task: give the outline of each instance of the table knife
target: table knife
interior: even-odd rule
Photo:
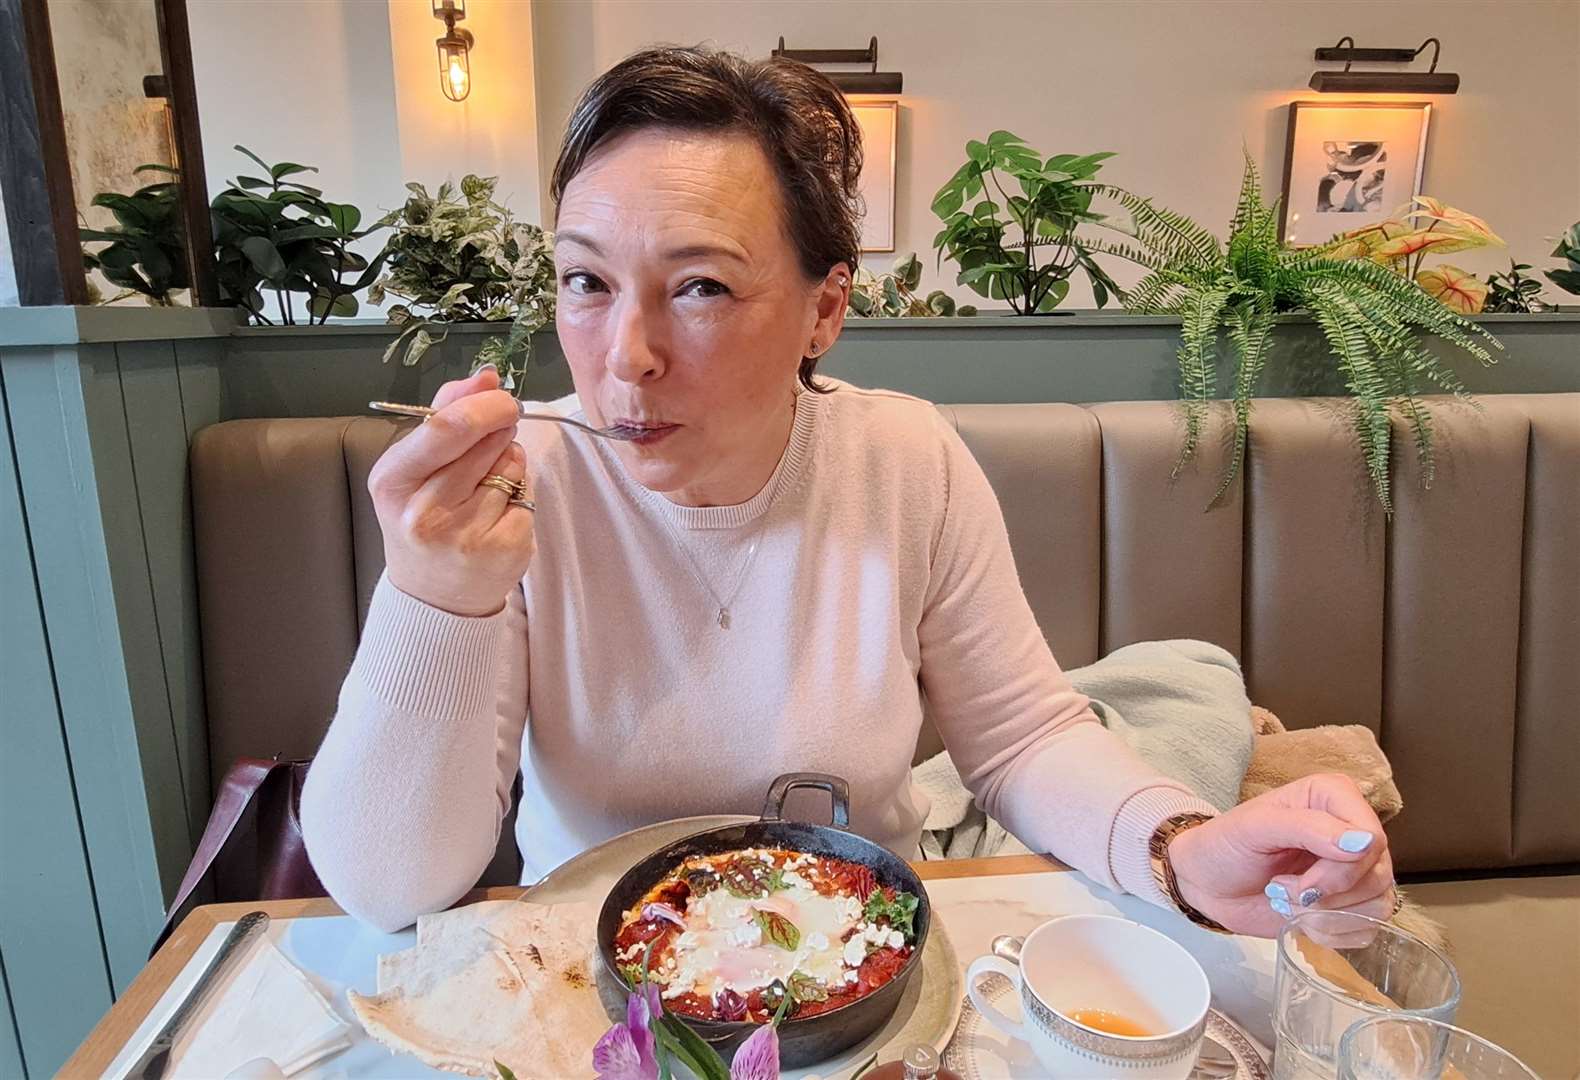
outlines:
[[[160,1080],[168,1070],[171,1052],[184,1027],[210,997],[248,944],[264,931],[269,921],[268,913],[255,911],[241,917],[184,999],[126,1075],[128,1080]]]

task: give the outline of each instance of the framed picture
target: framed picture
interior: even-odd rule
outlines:
[[[1430,103],[1299,102],[1290,103],[1283,187],[1283,207],[1279,238],[1292,245],[1319,244],[1336,234],[1383,222],[1396,209],[1421,193],[1431,109]]]
[[[893,252],[895,245],[895,185],[898,103],[894,101],[852,102],[851,108],[863,135],[864,163],[858,187],[865,206],[861,238],[861,251],[866,252]]]

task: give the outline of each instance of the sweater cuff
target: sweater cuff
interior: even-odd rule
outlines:
[[[1182,789],[1168,786],[1155,786],[1142,789],[1125,801],[1116,817],[1110,834],[1109,861],[1112,875],[1124,891],[1172,911],[1176,907],[1156,882],[1151,870],[1150,841],[1157,828],[1168,818],[1185,813],[1200,813],[1216,816],[1218,811],[1212,804]]]
[[[393,708],[420,717],[444,718],[474,715],[490,707],[497,679],[498,654],[505,623],[505,611],[482,617],[457,616],[403,593],[382,575],[373,595],[351,673],[371,695]]]

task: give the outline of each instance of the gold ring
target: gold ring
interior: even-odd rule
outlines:
[[[514,480],[497,473],[490,473],[479,482],[479,487],[490,487],[503,492],[512,497],[518,496],[524,488]]]
[[[536,508],[535,501],[525,498],[523,494],[517,494],[508,500],[507,505],[521,507],[529,510],[535,512]]]

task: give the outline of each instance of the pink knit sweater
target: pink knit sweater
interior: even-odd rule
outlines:
[[[590,846],[639,825],[686,815],[759,812],[769,781],[784,771],[823,770],[849,779],[853,828],[904,855],[914,856],[927,807],[908,775],[924,711],[933,719],[977,803],[1034,850],[1047,850],[1103,884],[1164,902],[1148,871],[1147,838],[1167,815],[1212,807],[1148,767],[1100,724],[1055,663],[1021,591],[999,506],[983,473],[954,430],[928,402],[839,383],[833,395],[800,394],[787,451],[763,491],[742,505],[679,507],[631,480],[607,444],[544,423],[523,423],[518,433],[536,482],[537,553],[522,586],[495,617],[461,618],[433,608],[380,581],[362,639],[301,801],[308,850],[321,880],[344,909],[387,931],[448,905],[473,885],[493,853],[518,768],[525,783],[516,828],[527,883]],[[726,629],[703,578],[725,599],[737,588]],[[544,406],[575,413],[574,398]]]

